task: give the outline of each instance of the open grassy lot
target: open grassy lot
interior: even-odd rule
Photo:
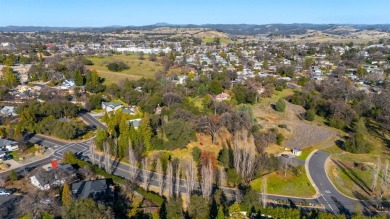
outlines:
[[[286,178],[282,175],[275,172],[270,174],[264,177],[267,177],[267,193],[271,194],[291,196],[306,197],[311,197],[315,195],[315,190],[310,183],[305,173],[298,176],[288,174]],[[261,192],[262,184],[262,178],[259,178],[252,181],[251,185],[254,190]]]
[[[374,146],[374,150],[369,154],[353,154],[344,151],[337,146],[331,147],[325,150],[332,154],[331,159],[327,164],[327,173],[332,182],[339,191],[351,197],[359,199],[370,199],[379,194],[381,189],[382,180],[382,176],[386,161],[390,162],[389,151],[384,142],[371,135],[369,139]],[[379,156],[381,159],[381,171],[378,178],[376,187],[373,189],[373,178]],[[390,189],[387,189],[383,197],[388,200],[390,199]]]
[[[87,57],[95,64],[91,66],[87,66],[88,69],[93,70],[97,70],[97,71],[101,77],[105,78],[105,83],[107,84],[118,83],[126,79],[133,80],[137,80],[143,77],[149,78],[153,78],[156,72],[161,71],[163,67],[158,61],[154,62],[148,60],[148,55],[144,55],[145,60],[139,60],[138,55],[136,54],[125,55],[124,53],[120,55],[116,55],[101,57],[94,56],[92,57]],[[122,61],[127,64],[130,68],[121,72],[112,72],[106,67],[109,63],[114,61]]]

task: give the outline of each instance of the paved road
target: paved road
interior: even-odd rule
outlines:
[[[137,178],[136,180],[139,184],[144,183],[143,170],[139,168],[128,165],[128,164],[115,161],[112,161],[112,173],[115,175],[120,176],[129,180],[132,173],[136,172]],[[314,206],[315,205],[320,205],[318,199],[312,198],[301,198],[291,197],[272,195],[267,195],[268,199],[273,200],[280,200],[287,201],[293,205],[299,203],[309,203]],[[148,175],[147,181],[149,181],[148,185],[159,187],[159,179],[158,175],[162,176],[155,172],[147,171]],[[220,189],[222,189],[226,195],[230,200],[234,200],[236,196],[237,191],[238,190],[224,187]],[[178,184],[174,180],[173,186],[175,189],[177,185],[180,185],[179,190],[182,194],[186,192],[186,180],[181,179]],[[95,156],[96,163],[103,163],[103,158],[99,155]],[[200,191],[200,187],[199,183],[195,183],[195,189]],[[261,198],[261,194],[259,192],[259,198]]]
[[[0,206],[5,203],[9,201],[10,200],[14,199],[14,198],[18,197],[17,195],[13,195],[5,196],[1,195],[0,198]]]
[[[80,112],[82,113],[79,113],[79,115],[84,121],[90,125],[94,125],[95,127],[100,128],[104,130],[108,129],[107,128],[107,127],[95,118],[88,113],[84,112]]]
[[[309,161],[309,172],[315,184],[319,190],[320,196],[318,199],[320,203],[324,205],[327,211],[335,213],[349,213],[354,212],[356,205],[359,205],[359,201],[349,198],[338,192],[334,187],[327,176],[325,168],[325,163],[330,155],[327,152],[318,151],[314,153]]]

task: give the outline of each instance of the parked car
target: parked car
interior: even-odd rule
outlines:
[[[13,156],[8,154],[9,155],[5,155],[3,158],[4,162],[5,160],[9,160],[13,159]]]
[[[281,154],[281,156],[285,158],[289,158],[289,155],[285,154]]]
[[[0,192],[0,196],[8,196],[12,194],[8,191],[4,189],[1,189]]]

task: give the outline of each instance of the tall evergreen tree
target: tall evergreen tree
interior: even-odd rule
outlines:
[[[63,187],[62,196],[62,202],[63,206],[70,206],[73,200],[72,194],[69,184],[65,182]]]

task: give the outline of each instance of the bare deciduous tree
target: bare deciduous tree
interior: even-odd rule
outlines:
[[[161,195],[162,197],[163,191],[163,183],[164,185],[163,176],[164,173],[163,172],[162,165],[160,159],[157,159],[156,164],[156,171],[158,184],[160,197]]]
[[[262,181],[262,202],[263,208],[266,208],[267,204],[267,179],[265,176]]]
[[[210,135],[212,139],[212,143],[214,144],[218,143],[216,141],[217,136],[220,132],[223,125],[223,123],[221,117],[217,115],[213,115],[215,116],[207,117],[205,116],[200,118],[198,121],[198,125],[197,126],[199,131]]]
[[[219,169],[219,186],[225,186],[226,182],[226,173],[224,167],[221,166],[217,169]]]
[[[377,186],[377,183],[379,176],[381,165],[381,161],[380,156],[378,156],[377,163],[375,168],[374,171],[372,184],[371,191],[374,193]]]
[[[171,162],[169,161],[167,165],[166,181],[165,183],[168,195],[168,198],[173,196],[173,166]]]
[[[181,165],[181,161],[179,160],[176,167],[176,172],[175,187],[175,193],[177,197],[179,196],[180,188],[180,173]]]
[[[103,148],[104,150],[104,160],[105,168],[106,172],[111,173],[111,166],[110,151],[110,147],[108,143],[109,142],[104,142]]]
[[[202,162],[201,172],[202,176],[201,184],[202,194],[204,198],[208,199],[210,196],[212,192],[212,186],[214,175],[213,165],[211,160],[209,159],[207,160]]]
[[[90,153],[90,157],[92,161],[92,163],[94,166],[96,162],[95,161],[95,146],[93,140],[91,140],[87,143],[89,144]]]
[[[146,190],[147,188],[148,190],[149,178],[150,172],[148,170],[148,158],[146,157],[145,156],[142,160],[142,174],[143,182]]]
[[[389,163],[390,162],[386,161],[385,167],[383,171],[382,172],[382,176],[381,193],[381,198],[383,197],[384,193],[388,190],[389,180]]]
[[[135,154],[134,150],[132,146],[131,140],[129,140],[128,158],[129,160],[129,176],[131,181],[134,182],[135,182],[136,179],[138,174],[138,168],[136,166],[137,162],[138,162],[136,157]]]
[[[249,182],[253,177],[255,172],[256,166],[256,148],[253,136],[252,134],[248,134],[247,130],[242,130],[242,131],[235,133],[234,140],[233,150],[234,156],[234,166],[238,174],[242,177],[244,181]]]
[[[186,190],[185,195],[186,193],[186,198],[187,206],[189,206],[190,202],[190,198],[191,194],[194,189],[195,185],[195,166],[196,166],[192,158],[190,158],[185,160],[184,161],[182,167],[184,170],[185,177],[186,179],[185,184]]]

